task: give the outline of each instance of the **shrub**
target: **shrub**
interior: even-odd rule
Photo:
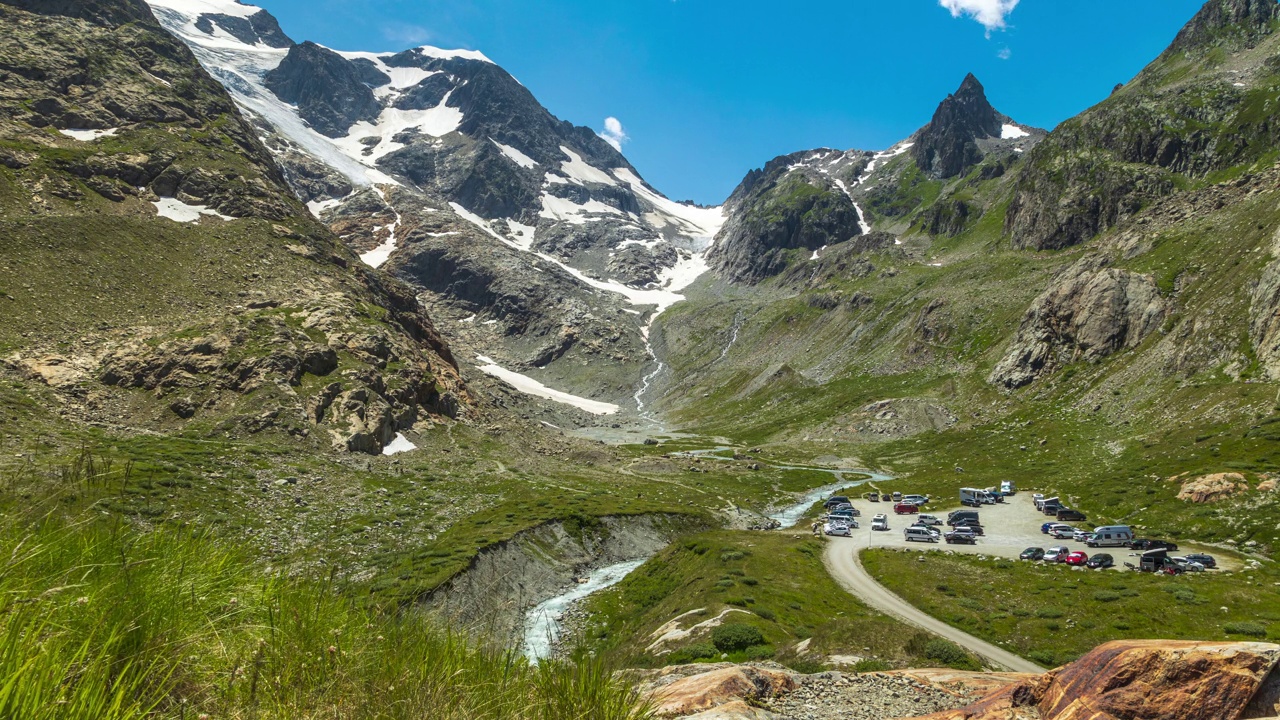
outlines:
[[[937,661],[949,667],[960,669],[978,670],[981,666],[974,658],[953,642],[940,638],[933,638],[926,644],[924,657]]]
[[[719,658],[720,652],[710,643],[701,642],[690,645],[672,652],[666,658],[665,662],[670,665],[690,664],[702,660]]]
[[[1108,591],[1099,591],[1093,596],[1096,601],[1106,603],[1113,602],[1120,599],[1119,593]]]
[[[764,644],[749,647],[743,652],[747,660],[765,660],[773,658],[775,654],[775,650],[771,645]]]
[[[1039,664],[1046,667],[1055,667],[1055,657],[1052,653],[1045,651],[1032,651],[1027,655],[1030,659]]]
[[[1242,635],[1259,638],[1266,637],[1267,633],[1266,627],[1259,623],[1250,621],[1229,622],[1223,627],[1226,633],[1234,635]]]
[[[816,674],[826,670],[826,666],[820,662],[807,657],[793,656],[778,659],[786,667],[800,674]]]
[[[716,648],[722,652],[729,653],[744,650],[750,647],[764,644],[765,640],[760,630],[753,626],[740,623],[727,623],[715,628],[712,633],[712,642]]]
[[[729,562],[743,559],[746,555],[743,551],[735,550],[729,550],[721,553],[720,560],[723,562]]]
[[[1049,607],[1045,607],[1036,611],[1036,616],[1043,619],[1055,619],[1063,617],[1064,613],[1063,611],[1057,608]]]
[[[766,608],[756,608],[754,611],[756,615],[768,621],[773,621],[777,618],[774,612]]]
[[[874,659],[864,659],[857,662],[853,667],[853,672],[858,673],[880,672],[894,669],[893,665],[882,660]]]

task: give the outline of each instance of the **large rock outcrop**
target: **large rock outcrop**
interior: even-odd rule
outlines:
[[[990,383],[1012,389],[1028,385],[1042,374],[1073,362],[1095,362],[1122,349],[1135,347],[1159,327],[1168,313],[1168,305],[1151,277],[1109,267],[1099,258],[1086,258],[1070,268],[1029,308],[1007,353],[987,379]]]
[[[1100,646],[1076,662],[1045,675],[1007,687],[967,708],[925,716],[929,720],[1127,720],[1150,717],[1165,720],[1241,720],[1274,717],[1280,710],[1275,704],[1280,679],[1274,671],[1280,658],[1280,646],[1262,643],[1206,643],[1163,641],[1117,641]]]
[[[1003,124],[1012,121],[997,112],[987,99],[983,86],[974,75],[968,74],[955,93],[947,97],[938,107],[930,123],[917,133],[912,152],[918,168],[935,177],[944,179],[958,176],[982,160],[983,153],[978,144],[978,139],[1001,138]]]
[[[383,108],[371,89],[389,83],[391,79],[367,61],[362,63],[345,58],[333,51],[308,41],[292,47],[283,61],[264,78],[267,87],[281,99],[297,106],[300,115],[318,132],[332,138],[345,137],[357,121],[376,121]]]
[[[1250,336],[1259,362],[1267,376],[1273,380],[1280,379],[1280,231],[1276,232],[1272,253],[1279,259],[1274,260],[1265,268],[1251,295],[1250,320]]]

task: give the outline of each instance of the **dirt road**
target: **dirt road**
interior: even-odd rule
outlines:
[[[950,640],[994,664],[1015,672],[1043,673],[1045,669],[1017,655],[965,633],[919,610],[875,581],[864,569],[857,555],[867,545],[854,538],[831,538],[824,555],[825,564],[833,577],[850,593],[872,607],[907,623]]]

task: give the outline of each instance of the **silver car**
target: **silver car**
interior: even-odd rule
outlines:
[[[1073,539],[1077,530],[1073,526],[1063,525],[1052,528],[1050,532],[1051,536],[1057,539]]]

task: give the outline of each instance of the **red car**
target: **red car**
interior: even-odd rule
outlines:
[[[899,515],[906,514],[916,514],[920,511],[917,505],[906,503],[900,503],[894,506],[894,512]]]
[[[1067,565],[1080,566],[1084,566],[1090,557],[1084,551],[1076,551],[1069,554],[1064,561]]]

